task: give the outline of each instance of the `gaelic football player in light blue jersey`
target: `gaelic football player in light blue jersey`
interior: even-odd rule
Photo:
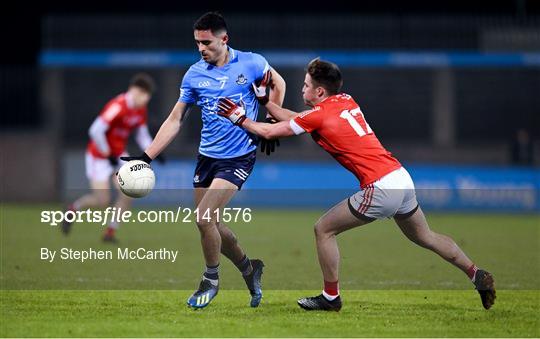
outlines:
[[[271,70],[273,85],[269,99],[280,106],[283,102],[285,91],[285,83],[282,77],[270,67],[267,61],[260,54],[238,51],[228,46],[229,39],[225,19],[217,12],[208,12],[201,17],[194,23],[194,38],[201,56],[200,60],[191,66],[184,76],[180,88],[179,99],[169,116],[162,125],[154,140],[140,157],[126,157],[125,160],[139,159],[149,162],[161,153],[177,134],[188,109],[192,104],[201,108],[203,125],[198,160],[193,181],[195,189],[195,201],[201,216],[197,221],[206,265],[206,269],[199,287],[187,301],[188,306],[198,308],[206,307],[218,292],[220,252],[232,261],[238,268],[243,276],[251,295],[251,307],[257,307],[262,299],[261,280],[263,261],[256,259],[250,260],[238,244],[234,233],[224,224],[216,219],[216,213],[210,213],[212,219],[201,218],[204,211],[212,211],[225,207],[250,174],[255,163],[257,144],[256,136],[250,134],[240,127],[230,124],[227,119],[216,114],[218,99],[227,97],[245,108],[246,115],[256,121],[258,109],[258,102],[253,92],[251,84],[262,79],[266,71]]]

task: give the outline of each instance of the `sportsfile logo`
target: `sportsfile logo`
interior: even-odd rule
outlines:
[[[115,207],[108,207],[103,210],[93,210],[89,209],[78,211],[70,210],[66,211],[52,210],[46,210],[41,212],[41,217],[40,222],[53,226],[57,226],[63,222],[74,223],[96,223],[104,226],[111,222],[124,223],[148,223],[176,223],[180,222],[184,223],[213,222],[239,222],[248,223],[252,221],[252,210],[249,208],[223,208],[214,210],[193,208],[178,206],[177,210],[142,210],[134,212]]]

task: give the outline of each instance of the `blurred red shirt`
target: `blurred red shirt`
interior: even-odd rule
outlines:
[[[110,155],[102,155],[92,139],[88,144],[87,149],[93,156],[101,158],[106,158],[110,156],[118,157],[125,151],[130,134],[137,128],[145,124],[147,120],[147,107],[144,107],[135,109],[126,96],[126,93],[122,93],[108,102],[99,115],[99,118],[103,120],[109,127],[106,133],[107,142],[110,148]]]

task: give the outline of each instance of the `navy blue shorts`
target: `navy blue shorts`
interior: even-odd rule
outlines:
[[[228,181],[236,185],[239,190],[252,172],[256,159],[256,150],[245,155],[238,157],[226,159],[218,159],[209,157],[199,154],[197,160],[193,182],[193,187],[209,187],[214,178],[220,178]]]

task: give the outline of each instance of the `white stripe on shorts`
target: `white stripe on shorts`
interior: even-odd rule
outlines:
[[[246,176],[242,173],[237,170],[235,170],[233,174],[237,176],[239,178],[244,181],[247,179],[247,176]]]

